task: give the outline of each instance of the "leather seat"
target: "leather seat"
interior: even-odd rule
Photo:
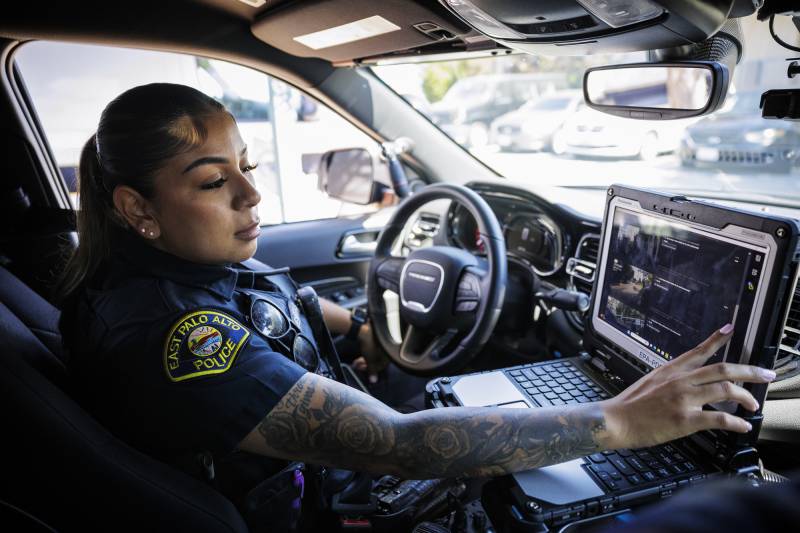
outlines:
[[[83,530],[96,527],[107,530],[172,531],[208,531],[231,532],[248,531],[245,522],[231,502],[207,485],[134,449],[117,439],[70,398],[68,376],[58,328],[58,310],[5,269],[0,267],[0,423],[3,430],[0,460],[0,499],[32,515],[57,530]]]

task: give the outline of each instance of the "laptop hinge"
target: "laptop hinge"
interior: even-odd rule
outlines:
[[[449,407],[457,404],[453,388],[452,378],[448,377],[441,377],[432,380],[426,384],[425,401],[427,408]]]
[[[746,447],[738,450],[732,454],[727,463],[727,469],[732,475],[756,481],[763,479],[760,460],[758,452],[755,447]]]
[[[753,442],[753,435],[758,435],[760,431],[763,420],[763,415],[757,413],[756,415],[743,417],[753,426],[753,430],[747,434],[737,434],[731,444],[725,466],[726,470],[733,475],[742,477],[753,478],[754,480],[763,479],[763,475],[759,453],[757,448]]]

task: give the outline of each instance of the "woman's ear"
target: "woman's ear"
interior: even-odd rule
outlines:
[[[157,239],[160,235],[160,228],[158,222],[152,214],[152,210],[150,202],[134,189],[128,186],[120,185],[115,188],[112,195],[113,204],[117,212],[133,230],[145,238],[150,239]]]

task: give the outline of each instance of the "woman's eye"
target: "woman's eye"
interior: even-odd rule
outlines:
[[[206,190],[208,190],[222,187],[227,180],[227,178],[221,177],[215,181],[210,183],[205,184],[201,186],[201,189]]]
[[[257,168],[258,167],[258,163],[254,163],[249,165],[248,165],[241,169],[242,172],[245,173],[251,172]]]

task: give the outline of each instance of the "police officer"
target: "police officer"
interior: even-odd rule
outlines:
[[[162,460],[185,467],[187,456],[200,455],[208,480],[218,480],[219,486],[247,514],[250,495],[258,495],[274,522],[276,509],[287,512],[296,504],[272,505],[276,481],[293,484],[295,497],[300,490],[297,464],[285,469],[286,461],[299,461],[377,473],[391,473],[411,478],[495,475],[559,462],[600,450],[657,444],[709,427],[747,432],[747,422],[730,414],[702,412],[704,403],[731,400],[755,410],[754,397],[732,381],[767,382],[775,376],[754,367],[727,364],[701,367],[704,361],[729,339],[732,328],[727,325],[694,350],[655,371],[612,400],[564,408],[526,410],[454,408],[400,414],[370,396],[324,376],[332,369],[320,366],[319,347],[295,299],[279,276],[256,275],[235,267],[254,255],[260,230],[256,207],[260,199],[251,174],[253,168],[234,120],[218,102],[193,89],[173,84],[151,84],[127,90],[104,109],[96,134],[85,144],[80,161],[79,245],[67,266],[62,286],[65,297],[62,331],[70,355],[76,389],[85,406],[119,437]],[[283,461],[265,467],[262,456]]]
[[[163,234],[165,226],[141,225],[136,233],[113,206],[112,187],[126,177],[147,172],[148,150],[138,150],[113,134],[119,116],[138,121],[144,112],[135,106],[147,106],[151,114],[166,116],[179,110],[189,116],[217,116],[230,120],[217,102],[183,86],[152,85],[127,94],[110,106],[99,128],[109,155],[104,159],[94,135],[86,145],[81,160],[81,211],[78,216],[82,243],[65,274],[64,289],[68,295],[62,319],[63,336],[72,356],[71,367],[78,396],[93,413],[125,441],[213,483],[244,510],[260,507],[259,514],[265,514],[265,500],[251,493],[255,487],[267,492],[281,491],[290,504],[300,491],[295,465],[271,489],[262,483],[286,468],[286,463],[243,453],[229,453],[307,370],[331,378],[339,377],[319,349],[290,276],[247,258],[259,232],[255,207],[260,195],[251,185],[240,201],[245,215],[233,230],[234,243],[246,249],[233,257],[245,263],[200,264],[165,251],[158,241],[174,238]],[[350,320],[348,311],[323,300],[333,330],[360,340],[372,354],[375,350],[368,324]],[[211,220],[200,219],[201,226],[188,228],[191,237],[217,247]],[[198,188],[210,197],[228,179],[213,173],[210,183],[204,177]],[[153,142],[169,122],[154,120],[151,127],[150,151],[164,150]],[[150,100],[155,96],[167,96],[158,110]],[[286,500],[269,504],[285,513]],[[269,517],[271,530],[280,530],[274,516]],[[185,138],[186,147],[170,146],[176,153],[192,145]],[[281,483],[298,490],[280,491]],[[244,165],[248,177],[254,165]],[[181,178],[192,170],[182,169]],[[160,358],[142,356],[160,353]]]

